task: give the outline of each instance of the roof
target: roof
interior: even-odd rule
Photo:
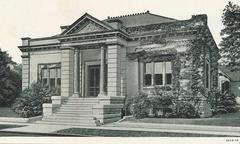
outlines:
[[[221,65],[220,67],[219,65],[219,69],[230,78],[231,81],[240,82],[240,72],[239,71],[235,72],[232,72],[229,70],[230,69],[225,66]]]
[[[107,22],[111,20],[116,19],[122,21],[123,25],[126,27],[132,27],[145,25],[154,24],[165,23],[177,21],[176,19],[166,17],[158,15],[152,14],[148,11],[147,12],[134,14],[125,15],[121,16],[113,17],[107,17],[109,18],[105,20],[103,20]]]

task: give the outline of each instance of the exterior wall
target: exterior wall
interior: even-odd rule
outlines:
[[[30,84],[34,82],[37,82],[38,78],[38,64],[45,63],[57,63],[61,62],[61,51],[59,50],[49,50],[45,51],[41,51],[31,52],[30,55]]]
[[[125,98],[126,94],[126,89],[127,85],[126,78],[126,63],[127,65],[126,56],[126,47],[122,47],[121,50],[121,55],[120,53],[121,57],[121,62],[120,60],[121,64],[121,88],[120,93],[121,91],[121,96],[124,96]]]
[[[130,97],[136,95],[136,94],[138,91],[138,82],[139,84],[138,76],[139,78],[138,71],[138,64],[137,60],[133,61],[128,61],[127,64],[127,68],[126,72],[127,76],[127,89],[126,87],[127,92],[127,96]]]
[[[230,82],[230,91],[238,97],[240,97],[240,82]]]

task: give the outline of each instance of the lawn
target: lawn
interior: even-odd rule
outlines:
[[[212,117],[213,118],[205,118],[189,119],[171,118],[148,118],[138,119],[132,118],[128,118],[124,121],[132,122],[136,122],[153,123],[158,123],[175,124],[187,124],[200,125],[204,125],[221,126],[240,126],[240,112],[235,112],[237,113],[221,114],[217,115]]]
[[[57,131],[54,133],[61,134],[65,134],[75,136],[84,136],[84,137],[88,136],[92,136],[111,137],[227,137],[223,135],[199,134],[191,133],[184,133],[166,132],[158,132],[142,131],[134,130],[136,131],[130,130],[113,130],[101,129],[97,129],[91,128],[93,129],[83,128],[68,128],[70,129],[65,129]]]
[[[13,117],[18,118],[21,117],[14,112],[13,111],[10,107],[0,107],[0,117]]]

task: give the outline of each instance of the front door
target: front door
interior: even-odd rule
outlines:
[[[97,97],[99,93],[100,81],[100,65],[92,65],[88,66],[88,96],[93,97]]]

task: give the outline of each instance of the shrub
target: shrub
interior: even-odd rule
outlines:
[[[42,114],[42,104],[51,102],[51,92],[46,88],[48,87],[44,87],[39,83],[34,83],[30,86],[31,87],[26,89],[21,93],[20,97],[18,97],[12,107],[13,110],[22,117],[30,117],[37,116]]]
[[[178,102],[175,108],[175,117],[182,118],[195,118],[199,117],[199,114],[193,105],[194,104],[189,103],[191,102],[179,101],[181,102]]]
[[[236,100],[236,96],[233,94],[232,94],[225,92],[225,93],[220,95],[220,99],[219,106],[220,107],[224,108],[226,111],[230,113],[235,112],[237,111],[236,104],[237,104]]]
[[[228,92],[222,93],[221,92],[217,90],[214,90],[208,93],[208,100],[211,105],[213,110],[215,114],[220,113],[220,114],[227,113],[236,112],[237,110],[236,104],[237,104],[236,100],[236,96],[235,95]]]
[[[155,88],[154,95],[155,96],[149,97],[149,98],[153,111],[153,112],[155,115],[155,117],[159,117],[158,112],[162,112],[162,113],[161,117],[165,117],[166,115],[166,113],[168,113],[172,112],[172,109],[169,107],[174,104],[173,103],[174,99],[172,91],[168,90]]]
[[[139,93],[135,96],[131,98],[129,98],[126,105],[128,106],[129,110],[133,115],[134,117],[138,119],[147,117],[148,116],[149,106],[150,108],[150,103],[148,99],[147,94],[141,92]]]

